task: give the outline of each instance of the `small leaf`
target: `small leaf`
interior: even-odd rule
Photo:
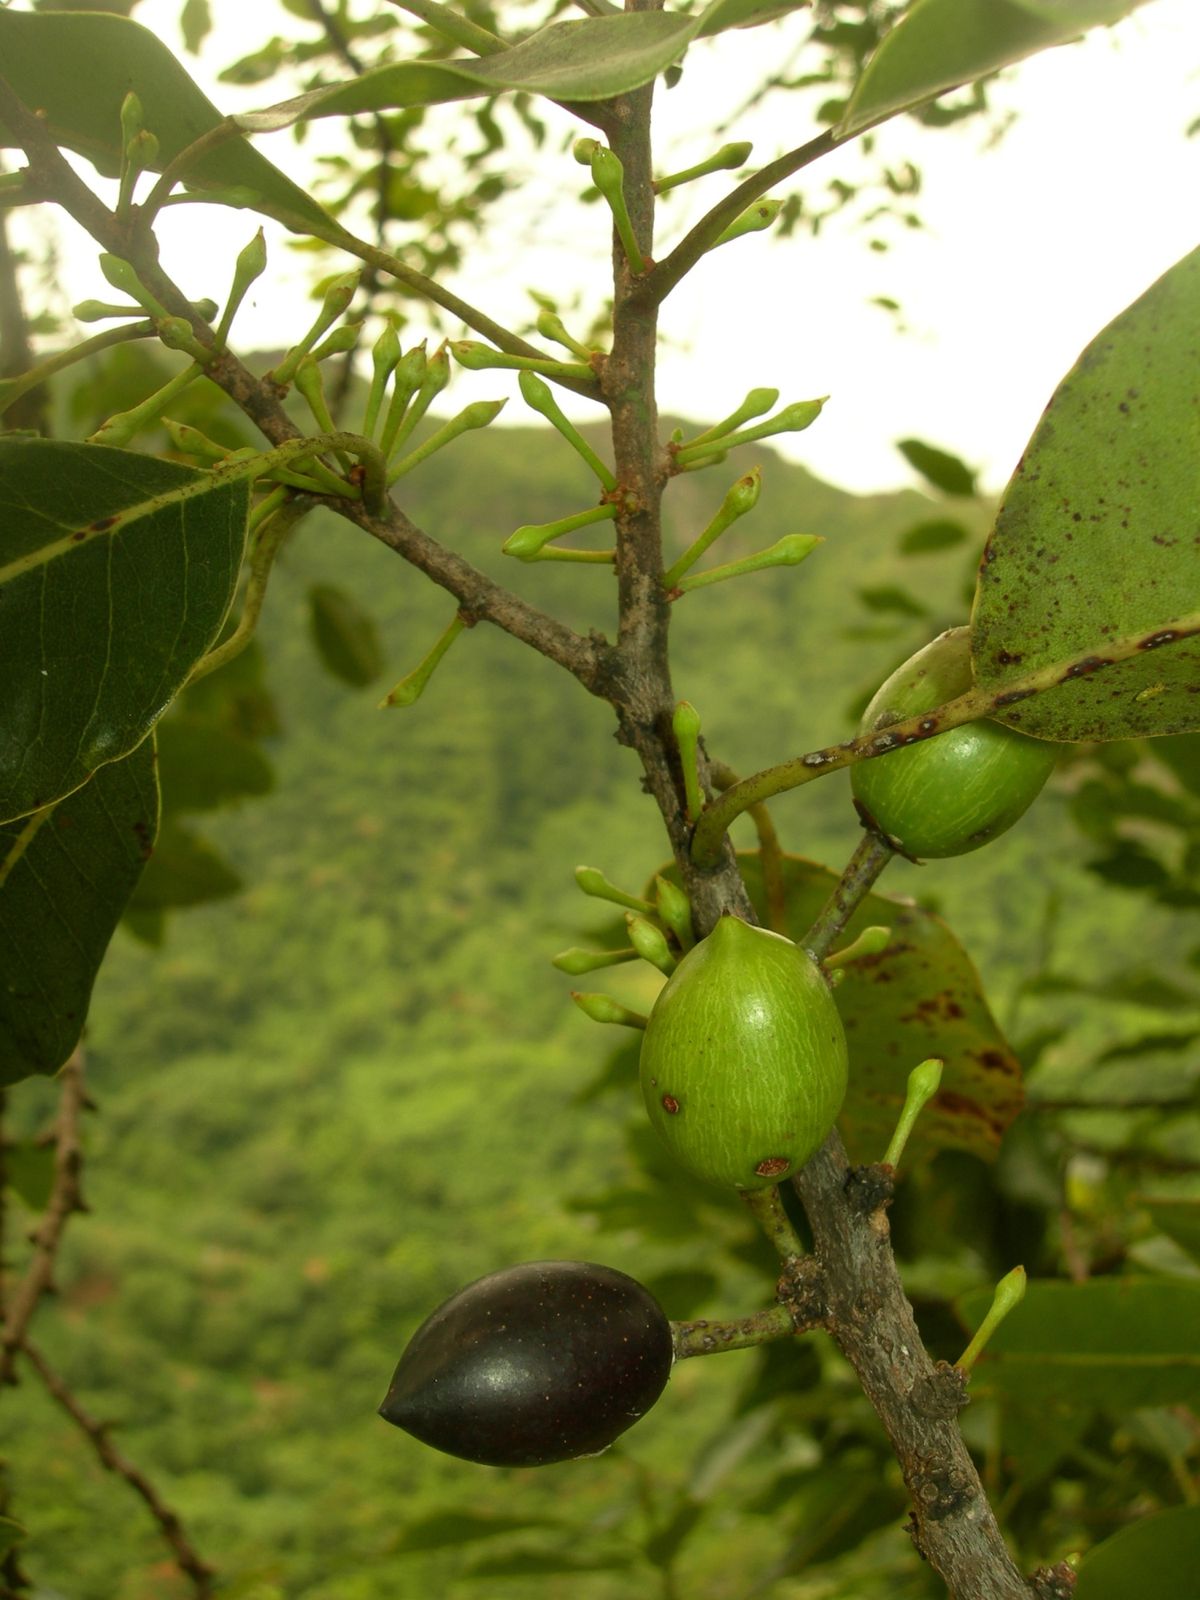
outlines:
[[[1200,1507],[1188,1505],[1143,1518],[1108,1538],[1089,1552],[1080,1566],[1074,1600],[1153,1600],[1181,1600],[1200,1570]]]
[[[1175,265],[1094,339],[1056,391],[1006,492],[981,564],[972,618],[972,658],[978,686],[998,692],[1018,678],[1041,669],[1056,674],[1057,684],[998,713],[999,719],[1043,739],[1104,740],[1192,731],[1200,725],[1200,657],[1195,510],[1200,478],[1192,426],[1200,390],[1195,351],[1200,338],[1200,248]],[[1105,665],[1105,641],[1124,639],[1139,646],[1127,658]]]
[[[962,524],[946,519],[937,519],[919,523],[906,530],[899,543],[900,554],[913,555],[931,553],[954,547],[967,541],[969,537],[968,531]]]
[[[130,910],[140,915],[193,906],[229,897],[239,892],[243,885],[241,877],[207,841],[192,831],[176,823],[169,822],[164,824],[152,857],[130,903]]]
[[[56,1160],[54,1144],[40,1144],[26,1140],[10,1143],[5,1151],[4,1170],[7,1186],[33,1211],[42,1211],[49,1201],[53,1188]]]
[[[909,438],[897,442],[897,448],[913,468],[931,484],[951,496],[968,498],[977,495],[976,474],[956,456],[916,439]]]
[[[136,749],[216,637],[231,602],[242,561],[249,496],[248,482],[222,483],[208,473],[123,450],[45,440],[0,439],[0,600],[5,616],[0,649],[0,819],[28,815],[78,788],[102,765]]]
[[[841,140],[954,88],[974,81],[1048,47],[1066,42],[1092,26],[1113,23],[1135,9],[1143,0],[1044,0],[1039,6],[1023,0],[917,0],[895,26],[889,30],[865,66],[835,133]]]
[[[856,593],[859,600],[869,610],[875,612],[890,613],[919,618],[930,616],[929,610],[923,605],[907,590],[895,585],[883,585],[858,589]]]
[[[368,685],[380,676],[385,667],[375,619],[362,609],[354,598],[335,586],[320,583],[309,588],[310,622],[313,639],[323,664],[332,675],[355,688]]]
[[[81,1035],[96,974],[118,920],[138,882],[155,841],[159,808],[151,738],[125,759],[105,766],[88,783],[42,814],[0,826],[0,1077],[0,1085],[13,1083],[33,1073],[54,1074],[68,1058]]]
[[[190,716],[173,714],[164,718],[157,726],[159,777],[165,807],[173,812],[213,810],[245,798],[267,794],[274,788],[274,769],[265,755],[251,741]]]
[[[185,0],[180,19],[180,26],[186,50],[192,54],[198,54],[203,43],[213,28],[209,0]]]
[[[6,79],[25,104],[40,111],[57,142],[85,156],[105,176],[116,177],[121,161],[120,107],[127,92],[134,89],[143,104],[145,124],[159,140],[159,169],[199,137],[222,124],[222,116],[154,32],[125,17],[98,12],[23,12],[0,8],[0,54]],[[233,137],[187,169],[188,186],[240,189],[300,219],[328,224],[328,213],[244,140]],[[0,146],[14,142],[0,119]]]

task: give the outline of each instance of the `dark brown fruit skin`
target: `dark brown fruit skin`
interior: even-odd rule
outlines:
[[[417,1329],[399,1361],[379,1415],[428,1445],[464,1459],[492,1466],[537,1466],[599,1453],[643,1415],[662,1394],[674,1359],[670,1324],[654,1297],[634,1279],[600,1264],[550,1260],[514,1266],[479,1279],[450,1298]]]

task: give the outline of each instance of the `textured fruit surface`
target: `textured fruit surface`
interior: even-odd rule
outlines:
[[[1026,736],[991,720],[981,720],[852,767],[852,792],[880,831],[894,840],[907,856],[941,858],[967,853],[989,842],[1012,826],[1036,798],[1055,763],[1060,746]],[[972,685],[969,627],[960,627],[942,634],[905,663],[882,685],[865,711],[859,731],[885,730],[892,722],[930,710],[966,692]]]
[[[681,1164],[698,1177],[718,1185],[750,1190],[779,1182],[804,1165],[830,1131],[843,1101],[847,1082],[847,1048],[838,1012],[821,973],[803,950],[785,938],[727,916],[682,961],[658,997],[644,1035],[640,1060],[641,1085],[650,1121]]]
[[[498,1466],[536,1466],[598,1453],[638,1420],[660,1397],[673,1362],[670,1324],[654,1297],[637,1281],[604,1265],[549,1260],[515,1266],[481,1278],[453,1295],[417,1329],[400,1359],[379,1414],[426,1444],[469,1461]]]

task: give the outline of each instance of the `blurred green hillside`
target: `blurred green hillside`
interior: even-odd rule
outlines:
[[[76,1219],[60,1270],[60,1300],[40,1311],[35,1335],[52,1360],[185,1516],[198,1546],[246,1600],[396,1600],[476,1594],[622,1600],[667,1594],[637,1542],[675,1492],[732,1464],[706,1451],[741,1440],[741,1515],[713,1514],[688,1544],[678,1593],[695,1600],[736,1600],[786,1552],[796,1525],[753,1494],[767,1482],[747,1419],[728,1420],[769,1364],[748,1352],[684,1364],[655,1412],[605,1458],[527,1474],[472,1467],[427,1451],[373,1415],[413,1327],[459,1285],[506,1263],[552,1256],[603,1260],[656,1286],[670,1315],[742,1314],[770,1298],[774,1266],[732,1205],[704,1201],[695,1233],[666,1234],[579,1198],[633,1185],[641,1173],[626,1135],[634,1094],[580,1098],[620,1040],[581,1017],[548,957],[608,926],[603,907],[577,893],[571,869],[585,861],[635,889],[664,857],[663,838],[631,754],[615,744],[611,713],[559,670],[485,625],[459,639],[415,708],[380,712],[375,701],[419,660],[454,613],[451,601],[384,548],[329,518],[303,524],[273,576],[261,633],[280,731],[266,743],[278,777],[273,794],[203,819],[203,832],[247,884],[241,894],[173,916],[158,951],[120,931],[98,985],[88,1040],[90,1085],[100,1108],[87,1127],[87,1217]],[[703,528],[736,473],[764,464],[760,508],[722,540],[722,561],[801,531],[827,540],[805,565],[684,596],[673,618],[675,692],[698,705],[711,751],[746,772],[844,735],[867,693],[922,641],[965,618],[983,507],[967,506],[974,542],[905,556],[907,529],[961,514],[914,492],[857,499],[752,446],[715,471],[683,476],[667,496],[673,550]],[[881,887],[936,903],[975,957],[1000,1018],[1034,1031],[1049,1001],[1017,998],[1022,978],[1050,958],[1099,978],[1122,963],[1129,930],[1113,923],[1111,890],[1079,870],[1090,849],[1066,813],[1067,775],[1010,837],[962,861],[893,868]],[[6,1450],[30,1538],[25,1560],[46,1594],[77,1600],[176,1600],[185,1593],[147,1516],[31,1381],[7,1397]],[[595,498],[583,469],[551,432],[496,427],[463,441],[416,476],[402,504],[429,533],[577,628],[613,629],[612,580],[605,567],[520,566],[497,553],[516,525],[564,516]],[[316,582],[343,587],[377,618],[391,676],[357,691],[326,674],[309,639],[307,591]],[[840,867],[859,835],[843,774],[784,797],[773,810],[786,846]],[[908,1563],[894,1481],[880,1480],[879,1536],[854,1596],[927,1594],[920,1572],[898,1582],[888,1562]],[[1079,1024],[1059,1058],[1083,1060],[1114,1022],[1082,996],[1054,996],[1054,1022]],[[1138,951],[1169,969],[1177,953],[1170,911],[1139,904]],[[31,1085],[12,1097],[16,1121],[33,1130],[53,1105],[52,1085]],[[840,1374],[828,1352],[793,1356],[800,1386]],[[871,1436],[861,1397],[847,1390],[844,1426]],[[965,1284],[988,1267],[950,1243]],[[485,1540],[465,1514],[513,1519]],[[799,1494],[788,1516],[826,1514]]]

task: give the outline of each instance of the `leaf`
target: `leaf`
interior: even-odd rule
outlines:
[[[164,718],[157,726],[159,777],[165,806],[173,812],[213,810],[245,798],[269,793],[274,788],[274,769],[265,755],[250,741],[197,718],[173,714]]]
[[[1156,738],[1149,747],[1148,754],[1168,767],[1189,793],[1200,797],[1200,737],[1196,733]]]
[[[1153,1600],[1179,1600],[1191,1586],[1200,1567],[1200,1507],[1189,1504],[1138,1520],[1093,1548],[1080,1565],[1074,1600]]]
[[[477,60],[410,61],[381,66],[342,83],[330,84],[256,112],[237,116],[237,126],[251,132],[274,131],[304,119],[426,105],[512,90],[585,103],[638,89],[676,62],[695,38],[766,21],[800,7],[804,0],[782,5],[775,0],[714,0],[693,17],[665,11],[612,14],[550,24],[520,43]]]
[[[0,1080],[0,1085],[13,1083],[33,1073],[53,1074],[64,1064],[80,1038],[96,974],[118,920],[136,886],[154,843],[159,815],[152,740],[148,739],[126,759],[103,766],[88,783],[39,815],[0,825]]]
[[[1112,23],[1135,9],[1143,0],[1069,0],[1035,6],[1023,0],[918,0],[885,36],[865,66],[835,132],[840,141],[954,88],[974,81],[1048,47],[1067,42],[1089,27]]]
[[[231,602],[242,560],[249,495],[248,482],[223,483],[205,472],[106,446],[0,438],[0,602],[5,620],[0,646],[0,819],[28,815],[79,787],[101,766],[137,748],[215,638]]]
[[[871,893],[849,922],[842,942],[847,944],[869,925],[887,925],[893,937],[883,952],[847,963],[845,980],[832,992],[846,1030],[850,1062],[850,1087],[839,1123],[853,1162],[881,1159],[904,1099],[908,1073],[921,1061],[935,1055],[945,1062],[940,1090],[919,1117],[905,1161],[918,1162],[940,1148],[958,1148],[990,1160],[1023,1104],[1020,1065],[989,1011],[977,971],[949,928],[930,911]],[[784,856],[788,937],[802,939],[838,881],[835,873],[801,857]],[[759,916],[765,916],[759,853],[738,852],[738,863]]]
[[[1200,1323],[1200,1283],[1186,1280],[1095,1278],[1081,1284],[1047,1281],[1031,1281],[1021,1304],[1007,1316],[989,1342],[974,1372],[971,1389],[1035,1405],[1059,1403],[1090,1411],[1101,1409],[1110,1414],[1147,1406],[1193,1403],[1200,1388],[1200,1354],[1195,1335]],[[965,1328],[975,1329],[991,1304],[991,1292],[983,1289],[962,1298],[955,1306]]]
[[[919,523],[906,530],[900,541],[899,550],[903,556],[936,552],[962,544],[969,538],[968,531],[962,524],[946,519],[938,519]]]
[[[977,496],[976,474],[956,456],[914,438],[897,441],[897,448],[911,466],[933,486],[952,496],[967,498]]]
[[[1142,1196],[1137,1201],[1149,1212],[1155,1226],[1200,1263],[1200,1199],[1172,1197],[1159,1198]]]
[[[198,54],[204,41],[212,30],[212,20],[209,0],[186,0],[180,15],[180,25],[185,47],[190,54]]]
[[[972,656],[977,683],[990,692],[1035,671],[1064,669],[1056,685],[999,712],[999,719],[1038,737],[1059,740],[1113,740],[1137,735],[1180,733],[1200,727],[1200,650],[1197,582],[1196,505],[1200,482],[1194,423],[1200,392],[1200,254],[1198,249],[1174,266],[1092,341],[1054,395],[1004,496],[981,566],[972,617]],[[1129,658],[1105,666],[1103,641],[1125,638],[1141,644]]]
[[[929,611],[906,590],[896,585],[881,585],[857,589],[856,593],[859,600],[868,610],[920,618],[928,617]]]
[[[243,885],[241,877],[205,839],[180,824],[168,821],[164,825],[148,867],[130,903],[130,911],[139,915],[193,906],[229,897],[239,892]]]
[[[354,687],[363,687],[376,680],[383,671],[384,661],[374,618],[362,608],[354,598],[341,589],[329,584],[316,584],[309,587],[310,625],[313,639],[322,662],[333,676]]]
[[[0,56],[7,81],[25,104],[43,114],[56,141],[88,158],[105,177],[119,173],[121,153],[120,107],[127,91],[135,90],[142,102],[146,127],[159,139],[159,170],[190,144],[225,120],[154,32],[127,18],[100,12],[32,13],[0,8]],[[188,186],[243,189],[297,218],[328,224],[328,213],[243,139],[234,136],[188,168]],[[15,143],[0,118],[0,146]]]
[[[53,1188],[57,1153],[53,1144],[24,1140],[9,1143],[4,1153],[4,1175],[7,1186],[33,1211],[42,1211],[49,1201]]]

